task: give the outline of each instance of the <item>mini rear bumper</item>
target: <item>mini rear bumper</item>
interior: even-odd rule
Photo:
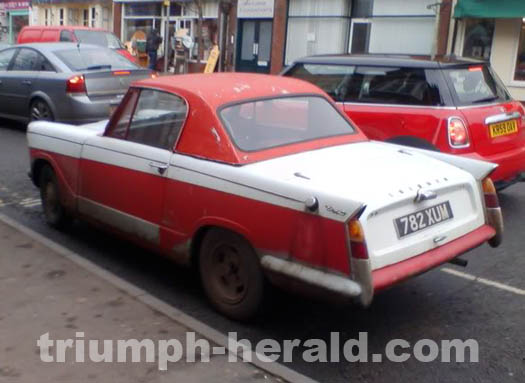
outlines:
[[[522,173],[525,173],[525,146],[513,150],[500,153],[489,156],[484,156],[477,153],[469,153],[462,156],[494,163],[499,165],[490,176],[492,180],[496,183],[517,181],[521,180]]]
[[[333,273],[272,255],[263,255],[261,261],[262,267],[269,275],[272,281],[280,280],[281,287],[291,287],[295,290],[311,291],[313,287],[322,295],[332,299],[336,297],[357,300],[364,306],[368,306],[372,301],[374,295],[378,292],[419,274],[423,273],[455,258],[468,251],[490,241],[498,236],[498,230],[487,224],[471,232],[446,244],[401,262],[372,271],[370,267],[370,261],[364,259],[352,260],[352,278],[342,275]],[[496,213],[494,222],[498,222],[498,214]],[[298,283],[302,285],[302,289],[297,287]],[[501,222],[501,230],[503,230],[502,221]]]

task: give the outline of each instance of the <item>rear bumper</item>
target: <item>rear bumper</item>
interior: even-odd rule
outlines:
[[[462,156],[494,163],[499,165],[490,177],[495,182],[499,182],[512,181],[520,177],[521,173],[525,173],[525,146],[513,150],[500,153],[489,156],[483,156],[477,153],[470,153],[462,155]]]
[[[111,100],[92,100],[85,95],[73,96],[67,95],[64,103],[58,103],[56,106],[56,118],[57,122],[72,124],[84,124],[103,120],[109,118]]]
[[[484,225],[474,231],[444,245],[404,261],[372,271],[372,281],[374,293],[380,291],[402,281],[436,267],[488,241],[496,235],[496,230],[492,227],[488,225]]]

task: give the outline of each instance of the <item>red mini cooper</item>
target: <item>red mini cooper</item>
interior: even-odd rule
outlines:
[[[369,138],[455,154],[497,163],[499,167],[492,175],[499,190],[525,179],[525,110],[518,101],[513,100],[488,63],[463,59],[444,58],[435,60],[425,57],[382,55],[333,55],[310,57],[298,60],[284,71],[283,75],[303,79],[320,87],[336,101]]]

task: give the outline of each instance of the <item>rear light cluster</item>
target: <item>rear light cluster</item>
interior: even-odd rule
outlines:
[[[482,182],[482,188],[484,195],[485,202],[485,206],[488,208],[500,208],[498,196],[493,182],[490,178],[486,177]]]
[[[352,257],[358,259],[367,259],[369,258],[363,229],[358,219],[355,218],[350,220],[348,224],[348,228],[350,243],[350,249]]]
[[[460,148],[469,147],[470,143],[468,132],[466,125],[463,120],[458,117],[452,117],[448,119],[448,135],[450,146],[454,148]]]
[[[85,93],[86,91],[85,83],[85,79],[83,75],[76,75],[71,77],[67,80],[66,87],[66,92],[69,93]]]

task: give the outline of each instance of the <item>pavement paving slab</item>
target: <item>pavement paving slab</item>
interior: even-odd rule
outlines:
[[[188,351],[185,346],[181,361],[168,364],[167,371],[160,371],[158,361],[147,362],[143,353],[140,362],[131,362],[131,353],[128,349],[127,362],[117,362],[117,340],[150,339],[157,346],[160,340],[178,339],[184,346],[188,328],[142,302],[132,295],[71,261],[12,227],[0,221],[0,382],[69,382],[186,382],[283,382],[280,378],[273,376],[249,363],[239,362],[228,362],[226,355],[210,355],[210,362],[187,362]],[[36,342],[43,334],[49,334],[49,340],[84,340],[85,347],[68,348],[63,362],[57,362],[59,352],[57,343],[49,350],[54,362],[43,362]],[[100,340],[99,351],[103,351],[102,340],[113,341],[113,362],[94,362],[90,360],[88,344],[89,340]],[[85,362],[78,362],[76,351],[83,349]],[[196,339],[204,339],[201,335],[196,334]],[[194,355],[197,361],[201,355]]]

